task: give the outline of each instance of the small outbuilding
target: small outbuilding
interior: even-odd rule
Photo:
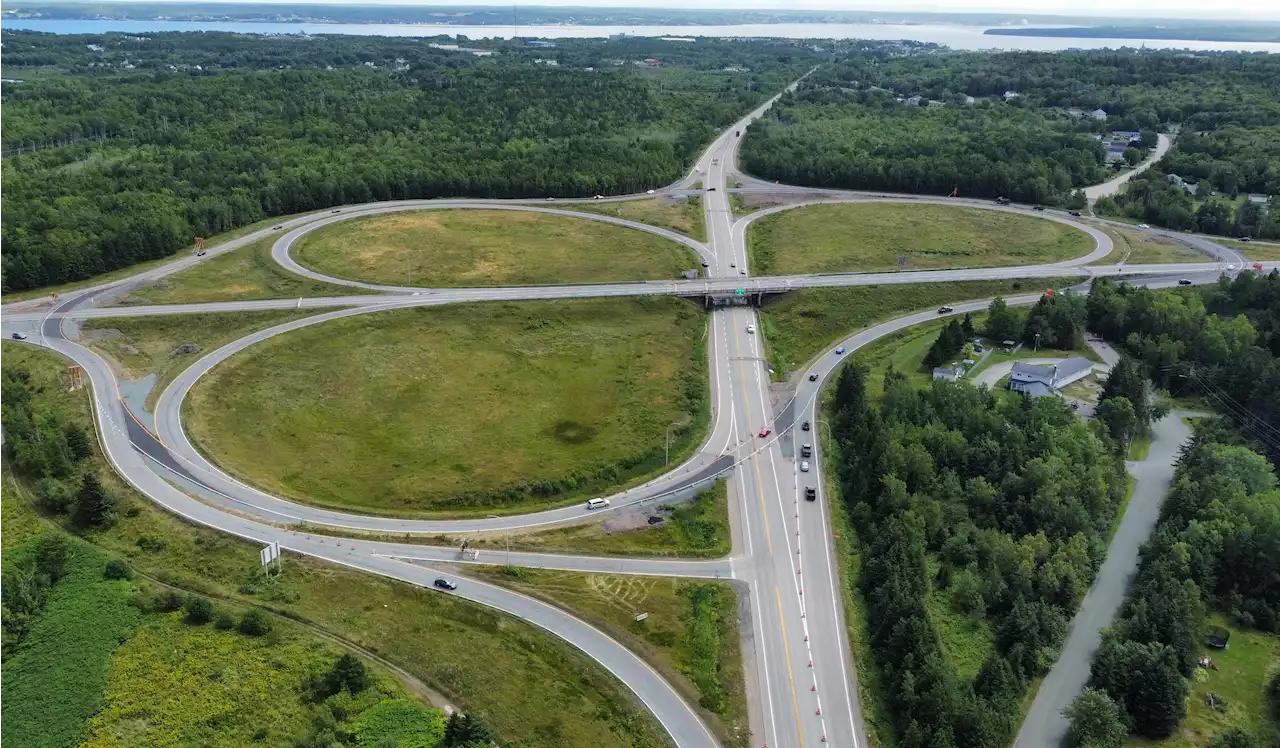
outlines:
[[[1208,633],[1206,637],[1206,645],[1212,648],[1225,650],[1229,648],[1229,644],[1230,632],[1221,627],[1213,627]]]

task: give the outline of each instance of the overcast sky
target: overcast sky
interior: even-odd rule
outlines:
[[[1108,16],[1130,18],[1218,18],[1242,21],[1280,21],[1280,0],[1235,0],[1213,3],[1202,0],[1129,0],[1119,3],[1114,0],[869,0],[865,2],[841,2],[837,0],[522,0],[516,4],[524,6],[631,7],[693,9],[804,9],[924,12],[981,12],[1024,13],[1030,15]],[[309,0],[318,4],[360,5],[364,4],[482,6],[511,7],[511,0],[379,0]],[[233,2],[271,2],[297,4],[302,0],[229,0]]]

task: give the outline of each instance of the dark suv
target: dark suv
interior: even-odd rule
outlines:
[[[816,488],[812,487],[805,487],[805,496],[806,500],[811,501],[816,501],[817,495]]]
[[[442,578],[438,578],[434,581],[434,585],[439,588],[449,590],[457,590],[458,584],[450,579]]]

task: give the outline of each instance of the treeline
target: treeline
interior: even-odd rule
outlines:
[[[884,396],[878,407],[868,400],[863,370],[849,365],[838,381],[833,403],[832,435],[838,446],[841,493],[857,528],[863,565],[859,582],[867,602],[870,642],[897,743],[905,748],[1008,746],[1012,738],[1028,683],[1048,671],[1067,632],[1070,620],[1105,555],[1107,532],[1127,486],[1115,443],[1099,428],[1088,426],[1056,399],[1019,400],[960,383],[935,381],[930,389],[916,390],[892,369],[885,375]],[[960,677],[943,650],[926,601],[938,594],[956,611],[990,627],[995,644],[973,680]]]
[[[1116,284],[1111,278],[1095,279],[1088,301],[1088,329],[1119,345],[1124,352],[1138,360],[1138,376],[1175,395],[1202,395],[1215,409],[1253,439],[1252,444],[1276,463],[1280,458],[1280,363],[1280,270],[1262,276],[1246,270],[1233,279],[1223,276],[1211,291],[1183,293]]]
[[[1108,50],[1055,53],[952,53],[891,57],[873,48],[817,71],[750,130],[743,145],[743,165],[759,176],[821,186],[947,194],[958,187],[962,196],[1006,196],[1022,201],[1078,205],[1073,189],[1105,179],[1103,145],[1093,138],[1115,130],[1150,131],[1176,124],[1182,128],[1167,169],[1194,177],[1217,174],[1218,190],[1275,192],[1275,138],[1264,128],[1276,125],[1280,98],[1280,62],[1274,55],[1216,54],[1184,56],[1172,51],[1117,52]],[[1107,119],[1095,121],[1086,115],[1096,108],[1106,111]],[[920,96],[920,106],[905,105],[912,96]],[[1086,116],[1069,117],[1071,108],[1083,110]],[[1153,170],[1151,179],[1164,179],[1164,173]],[[1005,91],[1018,94],[1005,102]]]
[[[1141,565],[1120,618],[1106,631],[1092,667],[1092,683],[1118,705],[1119,722],[1143,737],[1160,738],[1172,735],[1184,715],[1187,695],[1207,628],[1206,610],[1224,610],[1237,625],[1272,632],[1280,631],[1280,493],[1273,469],[1264,457],[1238,444],[1232,433],[1218,422],[1200,425],[1192,442],[1185,447],[1153,538],[1143,548]],[[1258,742],[1222,743],[1226,745],[1256,746]]]
[[[636,192],[678,179],[713,133],[774,91],[761,83],[790,70],[768,46],[742,49],[730,59],[768,67],[769,75],[679,69],[647,72],[628,66],[591,71],[548,68],[515,59],[486,60],[463,69],[290,68],[253,71],[165,71],[127,75],[55,75],[5,88],[4,147],[55,139],[79,142],[4,159],[3,290],[13,291],[77,280],[173,253],[193,241],[273,216],[374,200],[460,196],[491,197],[577,196]],[[368,45],[354,36],[324,43]],[[287,42],[258,40],[270,49]],[[6,60],[12,43],[5,34]]]

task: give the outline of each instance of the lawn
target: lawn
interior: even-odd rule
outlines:
[[[157,379],[147,398],[147,407],[151,408],[158,395],[179,373],[196,360],[224,345],[256,331],[299,318],[316,314],[315,310],[203,314],[86,320],[82,325],[82,335],[91,347],[104,354],[117,365],[117,372],[123,379],[139,379],[155,373]],[[188,345],[195,345],[196,351],[179,350]]]
[[[553,553],[580,553],[598,555],[673,556],[714,558],[728,555],[731,549],[727,488],[724,480],[720,480],[712,488],[702,492],[691,501],[658,508],[654,515],[664,517],[663,523],[653,525],[626,523],[624,528],[615,527],[615,523],[630,517],[630,512],[618,513],[618,517],[591,523],[510,536],[510,547],[514,549]],[[508,538],[501,536],[488,536],[481,538],[471,538],[471,547],[505,549]]]
[[[596,204],[576,203],[559,206],[568,209],[618,217],[672,230],[701,241],[706,241],[706,231],[701,197],[691,196],[684,198],[669,199],[664,197]]]
[[[222,466],[267,490],[313,504],[395,515],[413,515],[425,511],[474,513],[522,511],[608,490],[662,471],[668,432],[671,438],[671,462],[678,462],[700,442],[708,421],[704,349],[705,316],[690,303],[663,297],[444,305],[357,315],[275,337],[232,357],[200,380],[185,406],[185,421],[193,441]]]
[[[757,275],[938,268],[980,267],[1043,264],[1084,256],[1094,248],[1093,240],[1086,233],[1069,226],[1044,219],[991,210],[922,204],[912,205],[870,203],[809,206],[766,216],[750,225],[747,240],[752,271]],[[899,265],[899,257],[906,256],[906,265]]]
[[[82,288],[99,285],[136,275],[144,271],[167,264],[194,252],[194,244],[170,256],[128,266],[83,280],[65,284],[3,295],[0,299],[0,303],[7,304],[57,293],[62,294]],[[244,235],[306,214],[300,213],[268,219],[205,239],[205,247],[211,249],[221,244]],[[239,255],[243,251],[237,250],[229,254]]]
[[[699,267],[700,261],[688,247],[646,232],[591,220],[548,214],[500,210],[428,210],[359,218],[340,222],[306,235],[294,246],[293,255],[301,264],[332,276],[386,284],[432,287],[591,283],[678,278],[682,271]]]
[[[985,617],[975,617],[955,610],[946,589],[939,589],[937,582],[932,582],[926,601],[926,608],[946,658],[954,665],[957,675],[967,681],[972,681],[994,648],[995,635]],[[936,578],[939,566],[935,556],[926,560],[930,580]]]
[[[671,578],[592,574],[509,567],[481,567],[478,575],[499,584],[558,605],[591,623],[653,664],[690,702],[699,703],[701,713],[725,745],[747,747],[750,741],[738,626],[737,597],[731,583],[690,581]],[[648,614],[644,621],[634,620],[639,614]]]
[[[666,733],[623,684],[572,646],[520,620],[468,601],[308,558],[286,555],[283,576],[267,581],[259,570],[259,545],[181,522],[114,480],[106,483],[122,503],[115,526],[94,534],[93,543],[112,555],[126,558],[137,570],[170,584],[207,594],[237,605],[258,605],[319,628],[332,635],[377,654],[440,693],[464,711],[485,711],[504,745],[538,748],[598,747],[603,734],[611,745],[650,748],[667,745]],[[31,362],[43,376],[56,376],[65,370],[66,361],[46,352],[31,351]],[[66,407],[77,407],[89,418],[83,391],[73,394],[61,389]],[[17,697],[5,700],[6,711],[17,706]],[[5,345],[5,365],[14,359]],[[15,683],[6,682],[6,697]],[[99,472],[107,472],[98,456]],[[14,496],[6,490],[6,505]],[[6,679],[13,677],[6,662]],[[6,731],[16,726],[4,721]]]
[[[766,303],[760,313],[762,330],[774,379],[782,380],[839,341],[859,330],[901,315],[948,303],[992,297],[1024,294],[1047,287],[1058,288],[1078,282],[1076,277],[1064,277],[1016,281],[971,281],[883,286],[805,289],[790,292]]]
[[[914,326],[888,335],[852,353],[852,360],[867,369],[866,387],[870,398],[879,398],[883,393],[884,374],[891,368],[904,375],[913,387],[927,387],[932,380],[932,373],[921,371],[922,361],[946,322],[940,320]]]
[[[208,257],[199,264],[137,289],[116,301],[117,305],[170,304],[351,295],[364,292],[356,288],[310,280],[286,271],[271,258],[271,248],[278,237],[271,236],[220,255]]]
[[[1092,264],[1115,264],[1121,261],[1131,264],[1183,263],[1209,262],[1211,258],[1167,237],[1151,234],[1139,229],[1120,228],[1108,226],[1099,228],[1112,237],[1115,248],[1110,255]]]
[[[1225,616],[1219,613],[1210,615],[1207,624],[1227,627],[1231,634],[1229,650],[1204,649],[1201,654],[1214,660],[1218,670],[1200,669],[1193,680],[1186,714],[1174,736],[1161,740],[1131,738],[1128,745],[1152,748],[1200,748],[1207,745],[1213,736],[1235,727],[1259,731],[1264,745],[1270,740],[1280,739],[1280,723],[1268,716],[1263,702],[1265,677],[1269,667],[1280,663],[1280,635],[1235,627],[1228,624]],[[1209,692],[1226,701],[1226,708],[1214,709],[1205,703]]]

